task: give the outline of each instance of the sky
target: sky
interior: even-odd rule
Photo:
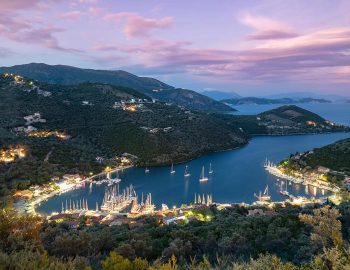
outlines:
[[[107,0],[0,0],[0,67],[35,62],[70,65],[84,68],[103,69],[121,69],[142,76],[154,77],[171,85],[198,91],[209,90],[231,91],[244,95],[261,95],[288,92],[303,92],[308,91],[320,94],[336,94],[350,96],[350,0],[263,0]]]

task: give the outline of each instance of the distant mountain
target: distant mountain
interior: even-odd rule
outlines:
[[[266,98],[250,97],[243,97],[245,98],[231,99],[227,99],[221,100],[221,102],[232,105],[241,105],[252,104],[256,105],[273,104],[288,104],[309,103],[330,103],[331,101],[323,99],[309,98],[288,98],[270,99]]]
[[[269,110],[257,115],[252,115],[246,116],[244,115],[232,117],[229,115],[222,115],[221,118],[225,119],[227,122],[232,124],[250,135],[286,135],[295,134],[318,133],[327,132],[350,131],[350,128],[330,122],[316,114],[301,108],[295,105],[285,105],[272,110]]]
[[[136,90],[153,98],[159,99],[161,101],[170,102],[181,106],[185,106],[192,109],[210,111],[233,111],[234,109],[224,104],[191,90],[176,88],[153,78],[141,77],[135,75],[121,70],[116,71],[106,70],[83,69],[64,65],[49,65],[41,63],[32,63],[30,64],[18,65],[10,67],[0,67],[0,73],[14,73],[37,80],[41,82],[53,84],[78,84],[87,82],[111,84],[111,85],[128,87]]]
[[[209,97],[218,101],[225,99],[237,98],[241,98],[242,97],[238,94],[234,92],[226,92],[215,90],[207,90],[202,92],[201,93],[201,94]]]
[[[298,99],[312,97],[318,99],[324,99],[334,101],[342,101],[342,102],[349,99],[350,98],[348,95],[348,97],[340,95],[328,94],[320,94],[312,92],[290,92],[288,93],[284,93],[268,95],[262,97],[262,98],[275,99],[290,98],[294,99]]]

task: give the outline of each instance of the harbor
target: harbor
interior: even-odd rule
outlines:
[[[141,202],[142,192],[146,200],[147,194],[152,193],[152,203],[158,209],[162,209],[162,204],[167,205],[170,209],[177,208],[183,204],[189,205],[193,200],[194,194],[212,194],[215,199],[215,203],[227,204],[244,203],[251,204],[256,201],[254,194],[260,190],[263,192],[266,186],[269,185],[269,193],[272,201],[282,201],[289,198],[281,194],[277,179],[282,179],[281,175],[273,175],[264,168],[264,161],[267,155],[273,161],[281,160],[296,150],[303,151],[335,141],[349,136],[343,132],[338,134],[307,135],[276,137],[255,137],[247,147],[225,152],[210,154],[183,164],[174,164],[173,168],[176,172],[171,175],[171,166],[157,167],[124,167],[109,171],[110,179],[121,179],[119,186],[121,191],[131,184],[138,194],[138,201]],[[43,190],[42,194],[37,194],[25,204],[22,203],[21,209],[31,212],[35,211],[43,215],[48,215],[52,212],[61,212],[61,204],[67,200],[86,199],[90,208],[95,209],[96,201],[101,208],[106,188],[113,186],[112,182],[107,180],[107,172],[103,172],[71,184],[66,180],[62,181],[60,191],[54,190],[48,193]],[[332,192],[313,187],[292,182],[292,185],[288,186],[288,192],[295,197],[315,198],[331,196]],[[208,178],[207,182],[200,180],[204,165],[204,176]],[[282,148],[287,140],[287,147]],[[212,172],[210,173],[210,162]]]
[[[340,188],[337,186],[328,182],[321,180],[319,176],[314,176],[313,178],[305,176],[297,177],[289,175],[286,174],[282,172],[280,168],[273,163],[273,162],[266,160],[264,166],[265,170],[271,174],[279,178],[292,182],[296,184],[300,184],[306,186],[311,186],[320,189],[323,194],[325,190],[334,193],[340,192]]]
[[[15,197],[20,197],[15,200],[14,207],[21,213],[36,213],[36,208],[40,206],[43,203],[49,200],[54,197],[60,196],[68,192],[83,188],[88,184],[90,189],[92,188],[92,184],[94,183],[98,185],[104,184],[111,185],[115,184],[120,183],[121,179],[119,178],[111,178],[112,173],[120,174],[118,173],[133,166],[129,165],[127,166],[120,166],[109,170],[86,178],[83,178],[79,175],[72,175],[68,174],[64,176],[56,182],[53,182],[41,187],[37,186],[32,187],[27,191],[31,193],[29,197],[23,198],[22,193],[24,192],[20,191],[15,193]]]

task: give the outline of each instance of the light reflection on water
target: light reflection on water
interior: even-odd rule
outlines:
[[[132,183],[140,199],[141,193],[146,194],[151,192],[154,200],[158,207],[165,202],[169,207],[192,202],[195,194],[212,194],[214,202],[228,203],[233,202],[244,202],[249,203],[255,200],[253,194],[264,190],[268,184],[272,199],[276,201],[285,199],[280,193],[280,187],[275,176],[269,174],[264,170],[263,165],[266,158],[276,163],[293,153],[305,151],[332,143],[338,140],[350,137],[347,133],[334,134],[263,137],[254,137],[249,144],[239,149],[218,153],[209,154],[184,164],[175,165],[176,174],[170,175],[170,167],[164,167],[150,168],[150,173],[145,173],[144,168],[133,168],[125,170],[120,174],[122,181],[120,185],[121,190]],[[38,208],[39,212],[49,213],[61,210],[61,203],[71,199],[77,200],[84,198],[88,200],[89,207],[94,208],[97,201],[101,205],[106,185],[93,185],[91,191],[88,183],[85,187],[68,192],[52,198],[45,202]],[[334,103],[330,104],[299,104],[297,105],[319,114],[329,120],[339,123],[350,125],[350,104]],[[295,184],[287,187],[290,194],[304,196],[323,196],[328,194],[312,187]],[[257,106],[246,105],[234,107],[240,110],[239,114],[255,114],[281,105],[261,105]],[[209,181],[200,184],[199,179],[202,166],[205,166],[207,176],[209,176]],[[184,173],[186,164],[191,174],[191,177],[184,177]],[[214,170],[213,175],[208,175],[208,169],[211,162]]]

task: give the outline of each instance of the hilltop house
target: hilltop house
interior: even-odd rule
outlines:
[[[46,122],[46,120],[41,118],[41,114],[38,112],[34,113],[34,114],[23,117],[26,121],[26,125],[30,125],[32,123],[42,122],[42,123]]]
[[[322,166],[318,166],[317,169],[318,172],[321,173],[325,174],[330,172],[330,169]]]

